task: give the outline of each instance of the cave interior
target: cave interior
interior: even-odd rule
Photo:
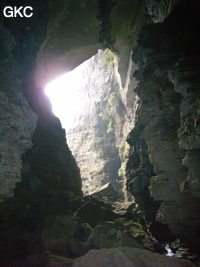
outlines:
[[[0,266],[5,267],[89,266],[94,267],[109,266],[113,267],[132,266],[144,267],[179,266],[200,266],[200,103],[199,96],[200,74],[200,36],[199,32],[200,4],[198,0],[75,0],[46,0],[36,1],[30,0],[29,4],[33,9],[33,16],[28,18],[23,17],[7,18],[0,14],[0,190]],[[85,79],[74,97],[79,99],[79,111],[74,113],[74,124],[69,131],[65,130],[61,119],[54,115],[51,102],[45,93],[45,87],[55,79],[79,68]],[[69,96],[62,102],[70,107],[64,114],[64,118],[72,118],[73,105]],[[1,11],[7,6],[16,6],[16,0],[5,0],[0,5]],[[73,85],[81,79],[75,75],[75,80],[66,86],[66,90],[75,90]],[[21,0],[20,5],[27,6],[27,1]]]

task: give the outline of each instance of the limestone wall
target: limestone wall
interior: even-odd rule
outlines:
[[[139,68],[134,75],[140,81],[136,90],[140,99],[137,114],[138,118],[135,127],[131,132],[128,141],[132,148],[127,167],[127,180],[129,191],[135,195],[136,199],[142,206],[147,218],[169,225],[172,232],[182,238],[185,242],[189,242],[191,246],[197,248],[200,216],[199,188],[199,121],[198,82],[199,63],[198,56],[198,48],[199,38],[195,39],[195,33],[198,19],[190,5],[179,9],[161,24],[155,24],[144,27],[138,40],[138,47],[133,54],[133,60],[138,64]],[[185,18],[187,12],[187,21]]]

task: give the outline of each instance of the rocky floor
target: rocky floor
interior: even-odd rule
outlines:
[[[106,196],[104,189],[83,198],[76,197],[70,200],[70,211],[68,215],[56,216],[47,216],[44,223],[44,227],[41,235],[44,248],[42,253],[32,253],[24,259],[16,261],[8,267],[60,267],[64,266],[79,267],[97,267],[103,266],[120,267],[124,266],[153,267],[159,267],[164,266],[168,267],[177,266],[197,266],[197,256],[189,254],[188,248],[182,248],[178,239],[171,244],[175,257],[169,257],[165,256],[169,253],[169,247],[166,251],[166,244],[162,243],[155,239],[149,231],[148,226],[137,204],[126,202],[119,198],[117,192]],[[111,191],[111,185],[107,186]]]

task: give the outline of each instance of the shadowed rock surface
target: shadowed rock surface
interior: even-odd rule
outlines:
[[[139,68],[134,75],[139,82],[136,90],[140,100],[137,112],[138,119],[134,128],[127,139],[132,148],[127,165],[127,182],[129,190],[136,197],[136,202],[140,204],[149,220],[154,220],[168,225],[172,233],[183,239],[195,249],[199,248],[199,238],[196,236],[200,229],[200,215],[199,186],[197,160],[199,164],[199,128],[195,123],[198,110],[198,102],[199,90],[196,90],[198,81],[194,76],[198,73],[199,69],[194,67],[198,60],[199,52],[195,48],[199,40],[195,38],[195,27],[191,27],[190,33],[188,32],[189,25],[185,18],[186,12],[191,19],[190,21],[193,26],[197,19],[193,17],[193,7],[185,5],[189,8],[185,7],[178,9],[161,24],[154,24],[146,26],[143,28],[138,39],[138,46],[133,55],[133,59]],[[193,169],[191,172],[190,165],[193,161]],[[190,39],[185,37],[190,34]],[[192,69],[195,68],[195,75]],[[173,25],[176,20],[176,26]]]
[[[123,266],[132,267],[158,267],[162,266],[169,267],[175,266],[180,267],[188,267],[193,265],[191,263],[182,261],[182,262],[175,258],[171,258],[147,251],[142,250],[134,248],[122,248],[118,247],[120,248],[112,249],[92,250],[84,256],[80,258],[76,259],[72,266],[75,267],[99,267],[104,266],[119,267]]]

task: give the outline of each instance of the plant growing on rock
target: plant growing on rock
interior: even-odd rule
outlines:
[[[112,67],[114,66],[114,61],[115,55],[110,49],[106,49],[106,54],[104,60],[104,65],[107,71]]]

